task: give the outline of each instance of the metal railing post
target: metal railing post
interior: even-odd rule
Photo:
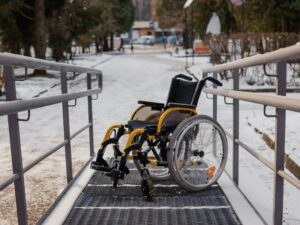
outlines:
[[[216,122],[217,120],[217,95],[213,95],[213,118]],[[216,130],[214,130],[213,135],[213,153],[216,157],[217,153],[217,145],[216,140],[217,142],[216,137]],[[216,72],[215,73],[214,71],[213,76],[216,80],[217,78],[218,77]],[[217,87],[214,83],[213,88],[217,88]]]
[[[213,119],[216,120],[217,120],[217,95],[213,95]],[[218,78],[217,73],[213,73],[213,77],[216,79]],[[217,87],[214,83],[213,88],[217,88]]]
[[[18,113],[14,113],[9,115],[8,116],[9,131],[11,150],[12,164],[13,174],[18,174],[19,178],[14,182],[15,188],[16,205],[17,209],[18,223],[20,225],[28,225],[27,213],[26,198],[24,182],[23,164],[22,159],[21,144],[19,126],[18,117]],[[15,81],[14,68],[9,66],[4,66],[4,74],[5,86],[7,101],[13,101],[17,99],[16,92]]]
[[[93,115],[92,100],[92,96],[88,96],[87,98],[88,102],[88,119],[90,124],[89,131],[90,149],[90,156],[93,156],[94,154],[94,142],[93,125]],[[92,88],[91,83],[91,75],[89,72],[87,75],[87,88],[88,90]]]
[[[64,133],[64,139],[68,141],[68,142],[65,146],[66,170],[68,184],[73,178],[72,165],[71,144],[70,135],[69,113],[68,102],[66,101],[67,102],[62,102],[63,121]],[[68,92],[67,81],[67,76],[66,72],[61,72],[61,90],[62,94],[64,94]]]
[[[285,136],[286,114],[286,110],[284,109],[276,108],[276,113],[277,117],[276,122],[276,139],[274,167],[275,171],[274,184],[274,195],[273,200],[274,198],[273,209],[273,225],[282,225],[283,217],[283,202],[284,184],[284,180],[278,173],[279,170],[284,170],[285,152]],[[277,76],[276,93],[277,95],[286,96],[286,84],[287,66],[286,62],[278,62],[277,65],[277,72],[278,78]]]
[[[239,145],[234,141],[239,139],[239,100],[235,99],[233,99],[233,180],[237,186],[239,183]],[[234,70],[233,71],[233,89],[235,90],[239,90],[239,71],[240,70],[236,69]]]

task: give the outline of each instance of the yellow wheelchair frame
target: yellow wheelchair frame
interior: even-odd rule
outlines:
[[[100,147],[96,161],[91,163],[91,167],[96,170],[104,172],[107,176],[111,177],[112,181],[113,187],[117,187],[118,179],[124,179],[124,176],[130,172],[126,165],[127,160],[133,160],[143,166],[139,168],[142,179],[141,186],[143,194],[146,200],[151,200],[153,187],[151,176],[149,171],[146,165],[168,167],[166,156],[169,140],[178,124],[184,120],[192,116],[197,115],[196,106],[202,89],[207,79],[218,84],[221,83],[210,77],[200,81],[192,82],[190,77],[181,74],[174,77],[171,84],[168,100],[166,105],[159,103],[139,101],[140,106],[133,112],[127,125],[117,124],[113,125],[106,130],[102,143]],[[106,147],[112,143],[114,154],[114,159],[110,166],[103,158]],[[124,149],[120,150],[119,140],[125,134],[129,135]],[[146,152],[142,150],[144,142],[148,144],[149,148]],[[185,91],[189,92],[186,98],[181,98],[185,95]],[[155,149],[155,147],[161,149],[159,154]],[[153,156],[148,155],[151,149]]]
[[[197,115],[197,113],[195,109],[186,108],[178,107],[173,107],[175,108],[170,108],[163,112],[158,121],[158,123],[156,133],[158,136],[161,132],[163,123],[170,113],[176,111],[181,111],[179,112],[185,111],[190,112],[191,115]],[[137,136],[145,133],[145,129],[143,128],[139,128],[141,129],[136,129],[132,131],[128,130],[125,130],[124,134],[129,134],[129,136],[126,143],[124,151],[122,152],[122,156],[126,156],[128,160],[132,160],[133,156],[130,157],[126,152],[126,149],[130,147],[133,143],[134,138]],[[124,126],[121,124],[115,124],[108,128],[106,132],[102,141],[103,144],[104,143],[110,139],[110,134],[111,134],[113,130],[122,128]],[[134,115],[141,109],[145,107],[146,107],[146,105],[142,105],[139,107],[132,113],[131,120],[134,120]],[[153,161],[154,158],[155,160],[155,157],[149,157],[151,156],[147,157],[152,160],[149,162],[150,165],[157,166],[157,161]],[[149,135],[148,138],[152,140],[155,140],[156,136],[154,135]],[[100,152],[101,150],[103,155],[105,150],[102,144],[100,146]]]

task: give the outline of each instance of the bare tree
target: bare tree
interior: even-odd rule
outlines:
[[[47,35],[45,19],[45,0],[35,0],[35,5],[34,10],[35,10],[34,39],[35,58],[45,59],[46,49],[46,41]],[[36,70],[35,69],[34,74],[45,74],[46,72],[47,71],[41,70]]]

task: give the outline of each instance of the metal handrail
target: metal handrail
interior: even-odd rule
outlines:
[[[266,166],[273,171],[274,171],[274,165],[265,158],[259,154],[254,150],[250,147],[241,141],[239,140],[234,140],[234,142],[238,144],[246,150],[253,156],[262,163]]]
[[[300,43],[296,44],[296,45],[276,50],[277,51],[270,52],[263,54],[259,54],[245,58],[230,62],[203,69],[203,73],[207,73],[220,72],[227,70],[231,70],[249,67],[257,66],[265,64],[274,63],[285,60],[285,61],[296,58],[300,56]]]
[[[297,180],[282,170],[279,170],[277,173],[283,178],[289,182],[289,183],[293,185],[300,190],[300,184],[299,180]]]
[[[9,186],[9,185],[13,183],[20,178],[20,175],[18,174],[14,174],[14,175],[1,184],[0,185],[0,190],[2,190]]]
[[[220,90],[208,88],[204,88],[204,92],[207,93],[225,97],[229,97],[233,99],[241,100],[253,103],[261,104],[266,106],[270,106],[282,109],[291,111],[300,112],[300,100],[292,98],[281,96],[272,96],[253,93],[239,91],[227,90]],[[268,161],[257,153],[243,142],[237,139],[233,141],[241,146],[261,162],[269,168],[274,171],[274,166]],[[294,186],[300,189],[300,181],[293,178],[283,171],[278,172],[278,174],[288,181]],[[233,139],[233,136],[226,134],[232,139]]]
[[[70,141],[66,140],[62,142],[56,146],[54,148],[43,154],[32,162],[26,166],[24,166],[23,171],[25,173],[32,168],[42,161],[47,158],[54,153],[66,145],[66,144]]]
[[[291,60],[300,57],[300,43],[293,46],[281,49],[261,55],[257,55],[231,62],[214,66],[203,70],[203,77],[206,77],[211,72],[216,79],[219,72],[223,72],[232,71],[233,83],[233,90],[217,90],[216,87],[203,89],[205,93],[213,94],[213,118],[217,121],[217,96],[228,97],[233,99],[233,135],[226,131],[227,136],[233,140],[232,167],[232,178],[237,187],[239,183],[239,147],[241,147],[250,153],[254,157],[274,172],[273,213],[273,225],[282,225],[283,219],[283,207],[284,181],[287,181],[300,190],[300,181],[290,175],[284,171],[285,159],[286,113],[287,110],[296,112],[300,112],[300,100],[292,98],[286,97],[287,89],[286,85],[287,69],[287,60]],[[276,125],[274,157],[275,155],[274,164],[273,164],[239,139],[239,100],[264,105],[264,115],[270,117],[265,111],[267,106],[275,107],[276,114],[271,116],[275,119]],[[255,66],[264,65],[269,63],[276,63],[276,95],[267,95],[247,92],[239,90],[239,83],[240,69]],[[262,218],[258,211],[255,209],[258,214]]]
[[[99,70],[82,67],[43,60],[7,53],[0,53],[0,65],[4,65],[4,78],[6,93],[6,102],[0,103],[0,116],[6,115],[8,119],[12,161],[13,175],[4,182],[0,184],[0,191],[6,188],[10,185],[14,183],[15,187],[16,204],[17,208],[17,216],[19,225],[28,225],[26,199],[24,180],[24,174],[29,170],[54,153],[65,146],[65,159],[68,185],[74,182],[74,181],[88,164],[88,163],[74,176],[72,171],[71,140],[88,128],[89,130],[89,139],[90,143],[89,154],[90,156],[89,163],[94,156],[93,125],[92,95],[98,95],[102,90],[102,72]],[[19,123],[18,112],[31,110],[51,105],[57,104],[62,103],[64,135],[64,140],[60,143],[27,165],[23,166],[21,147]],[[17,100],[15,83],[17,80],[14,73],[15,67],[21,67],[56,71],[60,72],[61,78],[61,94],[52,96],[35,98],[24,100]],[[88,124],[83,127],[71,135],[70,132],[68,101],[83,97],[87,97],[88,105]],[[87,90],[73,93],[68,93],[67,76],[68,71],[79,74],[85,73],[87,76]],[[97,75],[98,87],[92,90],[92,75]],[[54,208],[53,204],[48,211],[48,214]],[[45,214],[41,219],[42,221],[45,217]],[[58,204],[56,200],[54,204]]]
[[[261,94],[252,93],[240,91],[236,91],[223,89],[223,90],[209,88],[205,88],[204,91],[207,93],[222,96],[254,103],[275,107],[287,110],[298,112],[300,112],[300,100],[293,98],[286,97],[282,96],[273,96]]]
[[[0,65],[15,66],[27,68],[36,69],[48,70],[65,72],[82,73],[93,73],[91,74],[101,73],[101,71],[96,69],[92,69],[90,68],[73,65],[45,60],[30,57],[8,53],[4,52],[6,53],[0,53]]]
[[[0,103],[0,116],[7,115],[23,111],[39,108],[52,105],[63,102],[65,102],[78,98],[80,98],[96,94],[102,91],[100,90],[102,89],[94,89],[96,90],[92,90],[75,93],[57,95],[53,96],[36,98],[32,99],[24,100],[19,100],[7,102],[4,102]]]

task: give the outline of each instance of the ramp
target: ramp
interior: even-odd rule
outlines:
[[[217,184],[212,186],[210,189],[195,193],[188,193],[179,187],[171,181],[155,183],[154,202],[146,202],[141,194],[140,187],[140,178],[137,170],[131,168],[131,173],[122,181],[117,189],[112,188],[110,178],[105,176],[98,172],[95,172],[88,184],[84,189],[64,223],[66,225],[101,225],[170,225],[182,225],[186,224],[193,225],[237,225],[241,224],[237,216],[220,188]]]

